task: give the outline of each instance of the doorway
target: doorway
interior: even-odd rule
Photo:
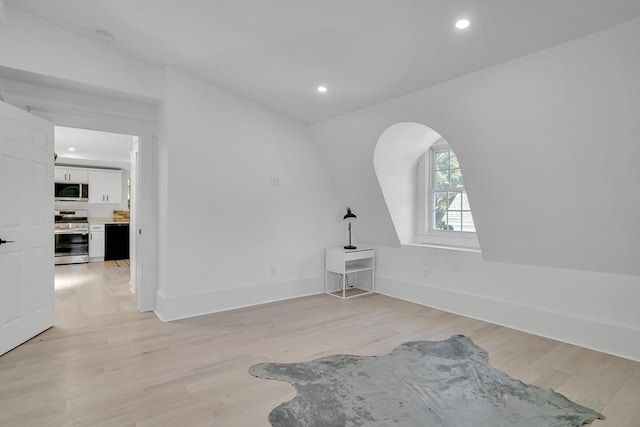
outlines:
[[[76,257],[77,262],[61,262],[55,269],[56,296],[60,320],[70,316],[87,316],[83,310],[75,310],[83,305],[77,303],[67,304],[66,301],[92,301],[92,311],[123,310],[122,304],[128,303],[134,311],[137,305],[135,296],[123,294],[124,288],[132,293],[137,292],[136,271],[135,221],[137,210],[136,196],[139,137],[134,135],[63,126],[54,126],[55,166],[55,182],[66,181],[55,187],[84,185],[88,191],[86,198],[79,200],[66,200],[62,197],[55,200],[56,220],[72,213],[76,218],[86,218],[87,236],[87,257]],[[106,300],[101,303],[96,303],[101,295]]]
[[[123,112],[115,112],[102,108],[88,108],[79,106],[72,108],[62,108],[55,104],[51,106],[43,100],[44,106],[32,105],[18,99],[13,102],[23,103],[26,110],[49,121],[55,126],[98,131],[126,135],[137,136],[137,149],[136,162],[137,168],[133,173],[136,178],[138,190],[133,199],[138,207],[138,215],[131,215],[130,230],[135,230],[135,265],[131,265],[132,278],[135,283],[136,311],[151,311],[155,309],[157,268],[156,263],[156,180],[156,130],[155,107],[135,105],[136,111],[141,109],[147,111],[143,116],[127,113],[133,107],[126,103],[122,103]],[[131,188],[132,193],[137,189]]]

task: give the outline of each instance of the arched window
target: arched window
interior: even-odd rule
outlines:
[[[374,154],[374,166],[385,200],[401,244],[416,244],[479,249],[471,208],[465,188],[461,167],[453,150],[441,135],[429,127],[416,123],[398,123],[385,130],[378,141]]]

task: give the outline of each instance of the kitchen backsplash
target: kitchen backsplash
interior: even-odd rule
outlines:
[[[57,210],[76,209],[87,210],[89,218],[94,218],[98,217],[103,218],[108,218],[113,216],[113,210],[128,210],[126,201],[120,204],[95,204],[84,202],[73,202],[55,201],[55,208]]]

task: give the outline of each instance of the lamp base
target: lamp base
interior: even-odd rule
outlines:
[[[343,247],[345,248],[343,249],[357,249],[357,247],[356,246],[348,245]]]

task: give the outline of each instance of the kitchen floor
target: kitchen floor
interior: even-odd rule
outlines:
[[[119,260],[117,261],[95,262],[80,264],[59,265],[55,267],[55,283],[56,299],[55,304],[56,326],[62,327],[66,324],[77,324],[79,319],[94,319],[106,315],[124,312],[137,312],[136,305],[136,295],[130,292],[129,285],[130,275],[129,260]]]

